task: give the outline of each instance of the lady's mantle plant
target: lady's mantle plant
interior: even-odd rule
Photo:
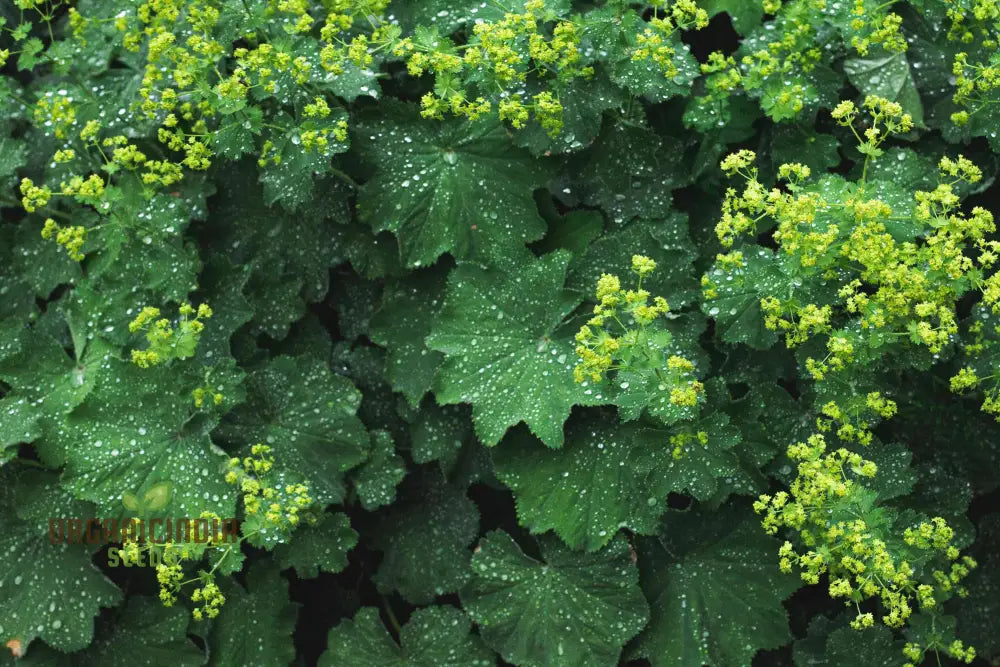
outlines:
[[[0,636],[12,660],[29,664],[480,665],[912,665],[998,661],[999,538],[1000,241],[995,230],[1000,6],[992,0],[659,0],[652,2],[544,0],[15,0],[0,4],[0,498],[5,539],[0,581]],[[229,525],[231,533],[203,535],[189,526]],[[151,533],[113,532],[141,522]]]

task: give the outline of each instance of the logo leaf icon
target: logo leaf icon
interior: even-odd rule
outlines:
[[[146,510],[156,511],[164,508],[169,502],[172,494],[171,483],[164,481],[154,485],[143,495],[143,504]]]

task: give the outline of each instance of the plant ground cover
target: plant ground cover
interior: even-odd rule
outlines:
[[[994,219],[1000,152],[1000,4],[995,0],[594,0],[5,0],[0,7],[0,631],[5,665],[608,666],[997,664],[1000,659],[1000,244]]]

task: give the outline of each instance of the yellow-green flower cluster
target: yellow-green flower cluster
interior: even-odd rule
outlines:
[[[183,561],[190,560],[193,556],[187,544],[177,544],[170,539],[161,544],[136,540],[124,534],[120,554],[123,565],[130,566],[147,564],[155,569],[159,590],[159,599],[164,606],[170,607],[175,604],[184,585],[191,582],[184,580]],[[144,555],[148,555],[148,560],[144,560]]]
[[[669,441],[671,448],[671,456],[676,460],[680,460],[684,458],[691,447],[696,444],[702,447],[707,447],[709,440],[708,433],[704,431],[691,432],[685,431],[670,436]]]
[[[860,114],[853,102],[841,102],[832,112],[833,118],[856,134],[861,150],[866,156],[861,181],[844,190],[841,197],[830,201],[821,186],[810,184],[810,170],[801,164],[784,164],[778,168],[778,176],[788,181],[786,189],[766,188],[758,179],[754,152],[743,150],[728,156],[719,164],[724,172],[744,178],[744,189],[728,188],[716,232],[722,246],[731,246],[742,236],[755,234],[759,225],[776,226],[773,236],[781,254],[795,259],[790,270],[800,276],[814,277],[827,284],[838,279],[837,300],[831,303],[803,303],[799,294],[766,295],[759,300],[766,328],[784,333],[786,346],[795,347],[818,335],[826,336],[827,357],[806,359],[805,366],[815,379],[823,379],[828,373],[842,370],[856,358],[857,346],[867,340],[858,332],[873,331],[888,339],[908,341],[937,354],[952,341],[958,330],[956,304],[970,285],[980,286],[986,304],[1000,311],[1000,272],[982,280],[982,270],[994,267],[1000,257],[1000,243],[990,238],[995,229],[993,215],[981,206],[963,214],[955,187],[959,182],[974,183],[982,179],[982,171],[965,157],[943,158],[939,165],[942,182],[932,191],[914,191],[914,220],[922,229],[923,242],[899,241],[888,230],[895,211],[884,201],[866,196],[868,163],[882,154],[881,146],[891,133],[909,131],[913,122],[897,103],[871,96],[865,99],[869,127],[860,134],[854,128]],[[723,255],[715,265],[728,273],[742,275],[742,268],[733,256]],[[702,281],[706,300],[718,297],[718,286],[706,276]],[[848,325],[838,331],[837,319],[846,314]]]
[[[863,401],[852,399],[840,404],[835,401],[829,401],[821,407],[822,416],[816,419],[817,429],[822,433],[828,433],[834,430],[838,438],[846,442],[856,442],[864,446],[871,444],[873,436],[871,429],[879,419],[888,419],[896,414],[897,406],[895,402],[886,398],[879,392],[869,392]]]
[[[581,35],[576,23],[556,17],[546,6],[544,0],[527,0],[521,12],[507,12],[499,20],[478,22],[473,26],[471,39],[460,52],[450,40],[442,38],[430,44],[410,38],[400,39],[392,45],[393,54],[407,57],[407,71],[415,77],[430,71],[436,78],[435,89],[420,100],[424,118],[442,119],[446,113],[476,119],[488,113],[496,106],[499,118],[509,122],[516,129],[523,128],[533,116],[550,135],[557,135],[563,127],[563,107],[554,86],[530,96],[522,90],[530,74],[543,80],[552,78],[557,86],[579,77],[590,77],[593,73],[592,67],[583,65],[580,50]],[[549,35],[544,28],[554,21]]]
[[[774,20],[767,24],[770,30],[764,31],[753,43],[752,49],[737,62],[734,58],[720,52],[710,54],[706,63],[702,65],[707,93],[698,100],[702,107],[712,107],[740,89],[754,96],[765,98],[770,106],[781,108],[781,117],[791,117],[799,113],[805,106],[808,91],[801,83],[791,83],[790,79],[799,79],[813,71],[822,58],[822,50],[816,46],[816,25],[822,23],[821,16],[826,3],[822,0],[799,0],[783,4],[775,0],[764,0],[765,12],[776,14]]]
[[[23,178],[20,183],[20,191],[22,195],[22,207],[29,213],[34,212],[39,208],[47,206],[52,196],[52,190],[46,186],[36,186],[32,180],[28,178]]]
[[[215,618],[219,613],[220,609],[225,603],[226,599],[210,574],[206,573],[202,575],[202,586],[193,590],[190,599],[198,605],[192,610],[192,615],[194,619],[200,621],[206,618]]]
[[[38,99],[33,110],[33,118],[36,125],[46,130],[50,130],[57,139],[65,139],[68,135],[70,130],[76,123],[76,112],[72,98],[63,92],[56,94],[49,92]]]
[[[81,261],[85,258],[82,249],[86,241],[87,229],[80,225],[70,226],[60,226],[51,218],[46,218],[40,237],[47,240],[52,239],[66,250],[69,257],[75,261]]]
[[[857,133],[853,125],[860,111],[852,101],[842,101],[830,113],[837,123],[852,130],[859,143],[859,150],[869,157],[877,157],[880,153],[877,148],[892,134],[909,132],[914,126],[912,117],[903,111],[901,104],[875,95],[869,95],[864,98],[863,106],[870,116],[869,127],[864,130],[864,139]]]
[[[661,363],[658,350],[651,349],[650,339],[659,328],[653,325],[669,312],[669,305],[663,297],[654,297],[650,304],[650,293],[642,288],[642,281],[656,270],[656,262],[647,256],[635,255],[632,259],[632,271],[637,277],[637,287],[633,290],[623,289],[619,277],[604,273],[598,281],[595,294],[597,302],[592,316],[576,335],[576,352],[581,360],[574,369],[574,377],[577,382],[591,381],[598,382],[611,371],[645,369],[652,363],[657,364],[649,370],[656,373],[664,389],[669,388],[669,400],[674,406],[695,407],[703,394],[705,386],[695,378],[693,363],[674,354]]]
[[[977,389],[982,388],[984,394],[981,409],[985,413],[993,415],[996,420],[1000,422],[1000,381],[997,380],[998,374],[991,371],[993,367],[992,362],[987,361],[984,367],[979,370],[986,374],[981,374],[971,366],[965,366],[950,378],[950,390],[958,394]],[[969,326],[968,335],[971,340],[966,340],[962,346],[965,357],[971,361],[979,360],[985,353],[996,345],[995,341],[986,337],[984,323],[980,319]],[[994,303],[993,309],[995,313],[997,308]]]
[[[955,92],[953,98],[954,103],[963,108],[952,114],[951,119],[958,126],[966,125],[975,114],[996,103],[996,92],[1000,87],[1000,68],[989,59],[970,61],[969,52],[987,54],[995,52],[1000,44],[1000,32],[997,27],[1000,16],[1000,4],[995,0],[971,0],[967,2],[957,2],[950,0],[947,4],[947,16],[950,22],[947,39],[967,45],[968,49],[956,53],[952,66],[952,73],[955,78]]]
[[[741,89],[755,97],[762,97],[765,110],[777,120],[796,116],[811,102],[815,103],[816,99],[810,75],[824,59],[818,36],[828,29],[842,34],[845,41],[861,55],[867,55],[874,47],[892,53],[905,51],[908,43],[901,31],[902,17],[889,10],[893,4],[869,0],[854,0],[850,21],[845,25],[836,20],[836,26],[830,25],[832,16],[827,0],[763,0],[764,11],[775,17],[764,25],[768,28],[744,43],[748,52],[738,61],[720,52],[714,52],[702,66],[707,92],[698,100],[701,107],[712,108],[734,92]]]
[[[636,36],[636,47],[631,56],[633,61],[650,60],[662,71],[667,78],[677,77],[678,69],[674,59],[677,50],[672,46],[674,33],[684,30],[705,28],[709,22],[708,14],[706,10],[697,6],[694,0],[677,0],[670,8],[668,13],[662,16],[658,13],[668,4],[664,1],[653,3],[654,14],[643,31]]]
[[[156,575],[159,586],[159,597],[164,606],[171,607],[177,600],[178,594],[183,584],[183,569],[179,562],[159,562],[156,567]]]
[[[201,408],[205,403],[206,399],[210,399],[212,404],[216,406],[221,405],[224,399],[224,395],[218,392],[213,391],[211,387],[198,387],[192,391],[192,398],[196,408]]]
[[[885,3],[880,3],[873,7],[869,8],[872,3],[865,0],[855,0],[852,11],[853,18],[850,25],[851,29],[856,33],[851,36],[851,46],[855,48],[860,55],[868,55],[871,46],[879,46],[886,51],[892,53],[901,53],[907,51],[907,43],[905,37],[900,31],[902,23],[902,17],[894,12],[883,12],[889,5]]]
[[[801,546],[798,550],[790,540],[779,548],[779,570],[790,572],[797,568],[802,579],[809,584],[818,584],[823,575],[828,576],[830,597],[844,599],[846,605],[855,607],[857,615],[850,625],[857,629],[871,627],[876,619],[872,612],[862,612],[860,605],[869,600],[878,600],[883,610],[881,621],[891,628],[902,627],[916,609],[931,610],[954,595],[966,595],[959,583],[976,564],[970,557],[959,558],[959,550],[952,544],[953,532],[944,519],[937,517],[902,530],[902,545],[885,510],[872,505],[871,493],[858,480],[876,477],[876,465],[843,448],[826,454],[826,442],[822,434],[814,434],[806,442],[789,446],[788,457],[798,463],[797,475],[788,492],[762,495],[754,504],[755,511],[764,515],[762,525],[770,535],[784,528],[795,533]]]
[[[145,337],[150,346],[144,350],[132,350],[131,357],[133,363],[145,369],[175,359],[185,359],[194,355],[205,321],[213,316],[212,309],[204,302],[195,309],[191,304],[183,303],[179,309],[179,319],[175,328],[168,319],[160,317],[160,309],[155,307],[144,307],[129,325],[129,332],[134,333],[145,331]]]
[[[925,646],[911,642],[906,643],[902,652],[909,661],[903,664],[903,667],[915,667],[923,663],[928,650],[934,650],[935,654],[939,654],[939,648],[944,648],[946,652],[958,661],[970,665],[975,659],[977,654],[974,647],[965,645],[961,640],[956,639],[946,646],[933,645]],[[940,656],[937,660],[940,664]]]
[[[88,204],[96,206],[104,195],[106,190],[106,184],[103,178],[97,174],[90,174],[86,179],[81,176],[72,176],[69,180],[60,183],[60,194],[67,196],[73,197],[82,203]]]
[[[242,459],[232,458],[229,462],[229,468],[225,477],[227,483],[234,485],[240,490],[247,516],[255,515],[264,517],[262,523],[266,526],[289,532],[305,520],[310,523],[315,522],[315,517],[306,511],[314,504],[307,485],[301,483],[287,484],[283,486],[272,486],[267,483],[268,473],[272,470],[275,460],[270,447],[262,444],[252,445],[250,455]]]
[[[966,367],[961,369],[958,373],[950,379],[950,388],[953,393],[960,393],[969,389],[975,388],[978,384],[980,380],[975,371],[971,367]]]
[[[225,602],[225,597],[214,581],[214,573],[222,562],[221,557],[210,571],[201,571],[193,579],[185,579],[183,562],[196,560],[188,544],[178,544],[169,540],[162,544],[138,541],[125,537],[121,551],[122,562],[127,565],[140,565],[144,553],[150,553],[149,563],[154,567],[159,588],[159,599],[164,606],[171,607],[176,603],[184,586],[197,582],[201,584],[191,592],[190,600],[195,603],[191,616],[197,621],[216,617]],[[220,547],[226,538],[220,534],[215,534],[206,545],[210,548]],[[201,519],[220,521],[219,516],[207,510],[201,513]],[[226,550],[239,549],[238,545],[226,545]],[[151,555],[155,552],[159,555],[155,558]]]

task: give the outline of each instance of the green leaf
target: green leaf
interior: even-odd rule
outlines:
[[[881,53],[867,58],[850,58],[844,61],[844,70],[850,82],[864,95],[876,95],[900,103],[905,113],[909,113],[917,126],[923,125],[923,105],[911,72],[905,53]]]
[[[438,368],[444,357],[441,353],[428,349],[424,340],[430,332],[433,319],[439,311],[444,294],[445,272],[436,268],[421,272],[417,272],[388,286],[383,293],[381,306],[372,318],[369,327],[369,335],[375,343],[388,349],[386,376],[395,391],[402,392],[412,406],[416,407],[425,394],[431,387]]]
[[[391,230],[398,237],[403,260],[408,267],[428,266],[446,251],[458,258],[475,258],[498,264],[509,264],[512,257],[525,257],[524,244],[542,237],[545,227],[532,197],[532,191],[544,185],[547,171],[539,161],[513,146],[503,126],[493,118],[473,122],[456,120],[432,122],[417,117],[414,107],[388,105],[378,119],[366,123],[358,131],[358,140],[369,159],[379,166],[374,177],[361,188],[358,204],[360,217],[370,223],[375,231]]]
[[[643,629],[648,617],[648,608],[638,585],[638,574],[627,540],[618,536],[599,552],[592,554],[573,552],[552,536],[540,538],[541,559],[537,560],[525,554],[507,533],[493,530],[481,540],[472,561],[475,578],[461,593],[463,606],[479,627],[483,639],[509,662],[524,666],[611,667],[618,663],[623,645]]]
[[[24,41],[20,46],[20,53],[17,62],[17,67],[19,71],[29,70],[35,67],[41,60],[38,56],[44,50],[44,45],[42,41],[35,37],[33,37]]]
[[[271,360],[268,365],[252,373],[247,380],[248,402],[235,410],[218,431],[223,439],[248,447],[258,443],[271,445],[276,462],[273,470],[308,482],[312,498],[323,504],[340,502],[345,494],[343,474],[366,459],[369,448],[369,436],[356,414],[362,397],[348,379],[332,373],[322,362],[307,356],[294,357],[280,356]]]
[[[586,13],[583,18],[584,34],[589,37],[608,70],[612,81],[634,95],[646,97],[651,102],[662,102],[674,96],[689,93],[692,83],[699,75],[698,63],[691,54],[689,47],[676,36],[668,38],[665,45],[675,50],[675,54],[671,59],[679,72],[671,78],[650,59],[632,59],[637,45],[637,36],[642,33],[648,25],[635,10],[628,9],[623,12],[618,6],[607,6]]]
[[[199,279],[200,293],[204,295],[203,301],[211,306],[214,312],[210,323],[201,334],[196,355],[203,363],[209,364],[231,356],[231,348],[230,341],[234,333],[252,319],[253,313],[252,307],[243,294],[251,269],[247,266],[235,266],[225,255],[214,255],[206,261]]]
[[[732,508],[710,513],[694,511],[669,513],[665,518],[659,537],[641,539],[638,546],[643,588],[651,603],[652,614],[648,627],[638,640],[637,653],[648,658],[653,666],[674,665],[697,667],[704,665],[749,665],[757,650],[780,647],[791,639],[786,612],[781,603],[801,584],[795,577],[780,573],[777,567],[778,542],[765,534],[753,514]]]
[[[562,289],[569,257],[565,251],[558,251],[521,266],[514,275],[495,269],[484,269],[470,264],[459,266],[450,274],[445,302],[426,341],[429,347],[447,355],[434,386],[439,404],[472,403],[477,436],[490,447],[497,443],[509,427],[523,421],[549,447],[559,447],[563,441],[562,426],[573,405],[591,405],[601,401],[601,393],[574,382],[571,370],[576,360],[572,335],[576,333],[560,323],[580,301],[578,296]]]
[[[598,210],[575,210],[559,216],[556,210],[553,216],[549,217],[549,230],[545,237],[534,246],[535,250],[543,253],[547,253],[559,249],[565,249],[574,254],[573,266],[593,242],[603,235],[604,229],[604,217]]]
[[[968,644],[972,644],[983,657],[994,660],[1000,655],[1000,637],[996,632],[995,603],[1000,597],[1000,513],[993,512],[982,519],[979,525],[977,539],[972,556],[976,558],[978,566],[962,584],[969,590],[969,596],[958,605],[956,611],[959,623],[960,636]]]
[[[42,420],[57,420],[84,401],[93,388],[97,379],[104,371],[108,347],[99,341],[79,341],[79,347],[71,357],[60,342],[40,331],[26,328],[13,331],[9,339],[0,344],[7,352],[0,352],[0,378],[10,386],[12,390],[3,398],[10,404],[25,401],[21,419],[27,419],[29,413],[35,413]],[[13,419],[6,427],[13,427],[17,420]]]
[[[288,584],[281,576],[278,568],[272,561],[261,561],[249,568],[246,590],[232,579],[225,579],[219,584],[226,599],[219,615],[214,621],[208,638],[209,666],[252,665],[263,667],[287,667],[296,655],[292,638],[299,606],[288,600]]]
[[[666,218],[654,220],[637,219],[622,229],[605,235],[591,244],[583,254],[572,262],[566,287],[582,291],[592,300],[597,281],[603,273],[625,275],[631,267],[631,257],[636,254],[647,255],[657,262],[657,270],[643,282],[643,287],[653,295],[665,297],[675,312],[698,297],[698,284],[694,274],[693,260],[697,257],[697,252],[689,236],[687,216],[672,211]]]
[[[700,4],[712,17],[722,12],[728,14],[735,29],[740,35],[747,35],[755,28],[759,26],[764,15],[762,4],[757,2],[747,2],[743,0],[705,0]]]
[[[387,667],[395,665],[409,667],[486,667],[495,663],[495,658],[478,637],[471,633],[471,624],[464,612],[449,606],[433,606],[416,610],[399,632],[400,640],[399,645],[384,627],[375,608],[365,607],[358,611],[353,620],[345,620],[331,630],[328,639],[328,649],[320,659],[319,667],[339,667],[346,664],[355,667]]]
[[[216,421],[194,408],[191,391],[200,384],[200,374],[191,366],[159,366],[147,369],[114,359],[107,359],[88,399],[69,415],[53,439],[67,458],[63,484],[79,497],[96,503],[102,517],[121,517],[127,513],[121,498],[129,492],[140,497],[156,484],[167,481],[172,487],[170,501],[157,515],[174,517],[197,517],[207,510],[224,517],[233,517],[235,498],[232,489],[223,481],[224,453],[212,444],[208,434]],[[240,377],[235,370],[220,379],[222,394],[232,396]]]
[[[677,315],[673,315],[658,324],[659,329],[650,333],[643,342],[647,359],[643,360],[633,368],[618,370],[612,385],[613,402],[618,408],[620,417],[625,421],[636,420],[646,414],[663,426],[696,418],[700,406],[677,405],[670,401],[673,385],[664,381],[660,374],[660,370],[667,367],[669,357],[676,355],[691,361],[695,366],[694,374],[702,377],[710,362],[698,341],[706,328],[706,319],[698,313],[689,311]]]
[[[213,199],[211,248],[228,256],[234,267],[250,267],[249,278],[233,277],[245,281],[244,295],[253,310],[252,330],[254,334],[264,333],[276,340],[286,337],[291,323],[301,318],[306,309],[306,302],[321,301],[328,291],[331,267],[343,261],[338,243],[338,220],[345,218],[344,204],[347,198],[346,189],[336,181],[323,181],[310,201],[295,215],[266,203],[261,187],[254,182],[255,163],[245,160],[222,170],[217,181],[219,192]]]
[[[237,160],[245,154],[255,152],[255,137],[262,132],[263,113],[258,107],[248,107],[242,111],[228,116],[212,136],[212,147],[215,153],[230,160]]]
[[[667,218],[672,212],[671,190],[685,185],[687,176],[682,169],[680,160],[667,158],[682,153],[681,145],[672,138],[664,138],[643,127],[621,121],[608,122],[590,152],[591,159],[578,168],[584,203],[601,207],[616,226],[623,225],[636,217],[658,219]]]
[[[861,631],[846,626],[849,621],[845,614],[839,614],[839,623],[821,615],[816,616],[809,625],[808,636],[794,643],[795,664],[803,666],[856,667],[898,667],[903,660],[903,642],[894,639],[892,631],[880,624]]]
[[[671,451],[664,432],[631,424],[618,425],[613,418],[606,416],[572,423],[568,431],[567,440],[562,448],[555,450],[540,447],[535,439],[520,434],[509,436],[493,455],[497,476],[516,496],[518,521],[536,534],[552,529],[569,547],[594,551],[611,541],[620,528],[647,534],[657,531],[659,518],[666,509],[666,497],[671,489],[660,471],[669,464]]]
[[[557,135],[551,136],[533,117],[523,129],[516,131],[513,141],[518,145],[526,148],[536,157],[577,152],[592,144],[599,136],[604,112],[622,105],[626,99],[621,89],[609,80],[602,68],[597,68],[595,75],[585,79],[576,79],[559,94],[559,100],[563,107],[562,117],[563,127]],[[547,83],[543,81],[539,86],[539,90]]]
[[[59,488],[57,474],[35,470],[26,471],[8,466],[0,472],[0,510],[3,516],[4,558],[0,570],[0,642],[19,641],[24,650],[38,637],[60,651],[76,651],[91,643],[94,630],[93,618],[101,608],[116,605],[121,599],[120,590],[92,564],[92,553],[97,547],[65,542],[54,544],[50,541],[49,518],[85,519],[94,516],[93,506],[76,500]],[[35,502],[28,502],[23,495],[34,495]],[[66,534],[57,528],[58,537]]]
[[[205,654],[187,637],[187,627],[190,619],[187,610],[182,607],[166,607],[157,599],[142,596],[131,597],[120,613],[114,629],[108,636],[98,639],[81,657],[79,664],[88,667],[130,667],[143,664],[165,664],[195,667],[204,664]]]
[[[729,418],[721,412],[712,412],[691,423],[678,425],[663,434],[661,442],[669,442],[669,436],[680,435],[688,437],[678,458],[672,458],[658,474],[662,475],[663,483],[672,491],[690,494],[699,500],[706,500],[718,491],[720,479],[726,478],[730,485],[742,482],[743,473],[739,469],[737,456],[734,448],[741,442],[741,435],[738,429],[729,423]],[[708,440],[703,444],[696,438],[699,432],[707,434]]]
[[[338,325],[342,338],[347,341],[352,341],[368,333],[370,326],[370,322],[377,308],[383,289],[383,282],[362,279],[354,274],[349,273],[339,278],[334,286],[333,297],[339,302],[338,315]]]
[[[786,291],[787,279],[782,275],[771,251],[761,248],[755,253],[751,251],[744,254],[746,266],[739,271],[730,273],[716,267],[708,272],[707,276],[718,292],[715,298],[702,300],[701,310],[716,321],[716,331],[723,341],[734,343],[744,343],[756,349],[767,349],[777,341],[777,334],[764,326],[764,318],[759,301],[763,296],[782,294]]]
[[[776,125],[771,139],[771,157],[772,169],[776,172],[780,165],[786,163],[800,163],[810,167],[814,174],[821,174],[838,165],[841,160],[838,150],[839,142],[835,136],[814,132],[812,127],[789,124]]]
[[[37,219],[28,219],[17,225],[17,236],[13,241],[16,246],[11,254],[12,269],[29,283],[35,295],[41,298],[46,298],[60,285],[73,282],[81,276],[80,263],[70,259],[64,249],[57,244],[41,237],[42,223]],[[0,150],[4,150],[1,141]]]
[[[44,412],[33,403],[23,396],[9,394],[0,399],[0,415],[4,416],[0,424],[0,464],[16,455],[16,446],[22,443],[29,443],[36,439],[41,433],[41,427],[38,421]]]
[[[396,496],[396,488],[406,474],[405,462],[396,452],[394,441],[390,433],[382,430],[371,431],[372,450],[368,460],[361,465],[353,475],[355,486],[363,507],[370,511],[392,503]]]
[[[147,199],[132,179],[122,181],[130,187],[123,188],[118,215],[130,221],[125,224],[103,224],[93,230],[94,243],[100,250],[89,255],[86,266],[89,286],[106,311],[104,318],[112,314],[119,335],[134,315],[131,311],[142,305],[161,305],[167,301],[182,301],[197,288],[197,274],[200,268],[197,247],[184,239],[184,232],[193,218],[204,218],[206,189],[200,186],[197,179],[179,186],[177,198],[164,193],[158,193]],[[103,322],[94,328],[104,328]]]
[[[281,164],[269,164],[259,167],[259,181],[263,187],[263,197],[268,206],[278,203],[286,211],[293,212],[312,200],[317,177],[331,173],[333,156],[348,151],[349,145],[331,138],[326,148],[306,150],[301,144],[301,128],[293,126],[291,130],[273,131],[268,139],[274,143],[274,153],[281,156]],[[338,121],[347,119],[346,111],[337,108],[323,122],[326,129],[333,128]],[[280,112],[272,116],[272,123],[292,125],[293,121],[285,114]]]
[[[9,177],[14,175],[16,171],[22,167],[26,160],[26,147],[24,143],[5,136],[0,137],[0,179],[6,180]]]
[[[411,455],[416,463],[426,463],[437,460],[447,465],[456,457],[464,442],[471,437],[473,429],[469,410],[464,405],[448,406],[438,406],[428,400],[411,425]]]
[[[316,578],[321,572],[338,573],[348,565],[347,553],[357,544],[358,534],[351,527],[348,517],[342,513],[326,513],[316,525],[304,525],[297,528],[290,543],[278,545],[274,551],[274,556],[279,563],[282,569],[293,567],[300,578]]]
[[[373,532],[373,546],[383,552],[383,559],[373,579],[381,592],[396,591],[413,604],[426,604],[432,602],[436,596],[456,592],[470,577],[468,566],[470,555],[469,547],[478,533],[479,515],[475,505],[462,491],[434,477],[429,477],[409,488],[404,502],[400,502],[378,523]]]
[[[877,466],[878,470],[876,477],[866,481],[865,486],[869,486],[877,492],[879,500],[888,500],[905,496],[911,492],[917,480],[917,473],[911,466],[912,452],[904,445],[897,443],[882,443],[876,442],[869,452],[867,447],[860,452],[863,457],[874,462]]]

